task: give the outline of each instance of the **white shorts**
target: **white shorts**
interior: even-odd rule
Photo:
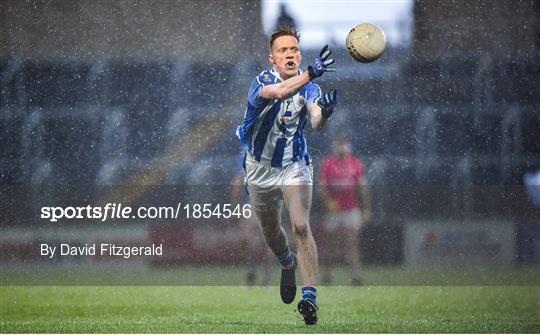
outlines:
[[[360,229],[363,223],[361,210],[359,208],[355,208],[348,211],[337,212],[335,213],[330,213],[325,216],[324,224],[324,228],[329,231],[335,230],[341,227],[345,228],[354,229]]]
[[[312,165],[308,165],[304,159],[284,167],[273,167],[260,163],[248,155],[246,158],[246,180],[250,198],[251,205],[258,211],[266,211],[281,206],[280,202],[282,199],[282,192],[285,186],[299,184],[304,184],[313,185],[313,170]]]

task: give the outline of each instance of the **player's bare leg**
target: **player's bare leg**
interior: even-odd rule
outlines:
[[[266,243],[263,247],[265,250],[265,254],[262,263],[263,270],[262,281],[262,286],[269,286],[273,268],[273,255],[278,255],[288,248],[288,242],[286,234],[281,223],[281,205],[277,210],[265,211],[255,211],[257,216],[259,219],[259,226],[263,234]]]
[[[302,290],[302,298],[298,304],[298,310],[303,317],[304,321],[307,325],[313,325],[317,323],[317,312],[318,308],[316,302],[317,297],[316,278],[318,263],[317,249],[311,231],[309,223],[309,214],[311,207],[313,185],[307,184],[287,185],[283,191],[283,196],[289,211],[290,219],[293,230],[297,243],[298,261],[300,266],[303,285]]]
[[[277,257],[282,267],[280,287],[280,294],[283,302],[287,304],[292,303],[295,298],[297,290],[295,276],[296,262],[296,256],[290,250],[287,241],[286,235],[281,223],[281,201],[278,205],[268,208],[264,211],[260,210],[255,211],[259,219],[260,225],[267,243],[272,251]]]
[[[282,226],[281,219],[281,204],[270,207],[265,211],[257,210],[255,212],[259,220],[260,227],[263,233],[265,240],[269,247],[275,255],[278,255],[288,248],[287,236]]]
[[[347,247],[346,256],[346,260],[349,266],[349,279],[351,284],[356,285],[362,285],[362,279],[360,267],[361,267],[360,242],[360,229],[354,228],[347,228],[346,231],[345,239]]]
[[[311,207],[312,197],[312,185],[305,184],[299,185],[289,185],[284,188],[283,192],[283,196],[289,212],[292,228],[296,239],[297,245],[298,260],[300,267],[303,286],[314,286],[317,284],[316,277],[318,265],[318,257],[316,245],[311,232],[309,221],[309,215]]]

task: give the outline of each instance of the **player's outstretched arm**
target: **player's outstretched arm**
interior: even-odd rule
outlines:
[[[268,85],[262,88],[260,96],[265,99],[274,100],[285,100],[293,96],[300,91],[301,88],[311,81],[308,73],[305,72],[297,76],[292,77],[280,83]]]
[[[334,63],[334,59],[330,58],[331,51],[326,44],[321,51],[318,57],[315,58],[313,65],[308,66],[308,71],[279,83],[265,86],[261,91],[261,97],[265,99],[276,100],[284,100],[290,98],[300,91],[300,89],[312,80],[321,76],[326,72],[334,72],[336,68],[329,66]]]
[[[322,129],[334,111],[337,104],[337,89],[332,89],[321,97],[316,103],[311,103],[307,105],[310,121],[313,129],[318,131]]]

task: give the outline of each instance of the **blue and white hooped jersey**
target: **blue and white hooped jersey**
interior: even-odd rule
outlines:
[[[253,80],[248,95],[247,107],[244,116],[243,124],[238,127],[236,133],[244,148],[255,160],[273,167],[279,167],[286,166],[303,158],[309,162],[311,158],[307,150],[307,142],[302,132],[307,122],[307,104],[316,102],[321,96],[321,91],[319,86],[311,82],[307,84],[294,96],[282,101],[278,100],[268,100],[261,97],[260,92],[264,86],[281,82],[279,74],[273,70],[264,71]]]

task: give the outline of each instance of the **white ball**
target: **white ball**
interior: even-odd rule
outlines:
[[[362,23],[353,27],[348,34],[346,40],[346,46],[349,53],[355,60],[364,63],[372,62],[379,58],[386,48],[387,43],[385,34],[383,30],[375,24],[367,23]]]

